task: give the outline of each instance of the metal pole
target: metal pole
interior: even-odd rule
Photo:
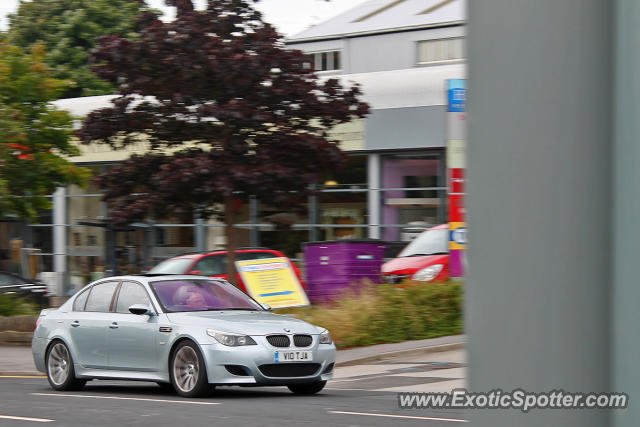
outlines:
[[[196,250],[201,252],[206,250],[206,237],[204,224],[204,220],[198,216],[195,220],[194,234]]]
[[[249,199],[249,206],[250,224],[257,224],[259,216],[259,203],[256,197],[252,195]],[[255,225],[251,227],[250,234],[250,245],[254,247],[260,246],[260,230],[258,226]]]
[[[56,274],[56,296],[64,296],[64,279],[66,271],[66,189],[60,186],[53,195],[53,252],[54,270]]]
[[[381,197],[380,193],[381,183],[381,162],[380,155],[372,153],[368,155],[368,198],[367,196],[369,226],[368,229],[368,238],[381,239],[381,230],[380,226],[381,218]]]
[[[309,222],[311,225],[309,229],[309,241],[311,242],[318,241],[318,229],[316,224],[320,223],[319,222],[319,217],[318,196],[315,194],[308,196],[308,210]],[[316,188],[316,184],[312,184],[312,189]]]

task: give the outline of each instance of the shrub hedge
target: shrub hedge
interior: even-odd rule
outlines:
[[[289,314],[306,321],[327,328],[330,332],[337,346],[341,348],[430,338],[463,333],[463,286],[462,282],[431,283],[407,282],[400,286],[387,284],[379,285],[368,284],[355,287],[347,292],[337,301],[327,304],[320,304],[302,308],[275,310],[281,314]]]
[[[19,298],[12,294],[0,294],[0,316],[32,315],[38,313],[38,309],[30,303],[23,300]]]

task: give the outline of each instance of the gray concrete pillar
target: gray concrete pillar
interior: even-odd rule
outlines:
[[[638,165],[640,158],[640,91],[640,27],[640,4],[635,0],[618,0],[616,4],[615,31],[615,82],[614,133],[615,139],[613,163],[613,261],[611,309],[612,321],[612,389],[629,393],[631,402],[627,410],[613,412],[612,425],[619,427],[635,427],[640,425],[640,377],[638,362],[640,351],[640,330],[638,326],[640,295],[638,260],[640,236],[640,225],[638,219],[640,212],[640,198],[637,190],[640,179],[640,169]]]
[[[478,391],[523,389],[538,392],[559,389],[578,392],[609,391],[611,258],[611,167],[612,135],[611,116],[612,60],[612,2],[597,0],[469,0],[469,103],[468,186],[469,274],[466,286],[466,325],[469,338],[470,389]],[[481,427],[606,426],[610,418],[607,410],[534,410],[527,414],[516,411],[471,410],[467,413],[472,425]]]

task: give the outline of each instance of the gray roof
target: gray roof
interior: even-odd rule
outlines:
[[[312,27],[287,39],[287,43],[312,39],[318,39],[361,34],[384,32],[394,30],[429,27],[454,23],[463,23],[466,18],[466,2],[462,0],[370,0],[333,18]]]

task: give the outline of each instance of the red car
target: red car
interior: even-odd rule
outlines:
[[[228,280],[227,269],[227,250],[215,250],[215,251],[185,254],[170,258],[153,267],[149,272],[153,274],[190,274],[214,277],[220,277]],[[238,248],[235,252],[235,261],[275,258],[287,258],[286,255],[276,250],[265,248]],[[303,288],[307,285],[303,282],[300,271],[294,263],[290,262]],[[240,288],[246,291],[244,284],[238,274],[237,281]]]
[[[425,282],[446,281],[449,277],[449,233],[448,224],[443,224],[425,230],[413,240],[399,253],[397,257],[383,264],[382,269],[383,277],[387,283],[399,283],[406,279]]]

